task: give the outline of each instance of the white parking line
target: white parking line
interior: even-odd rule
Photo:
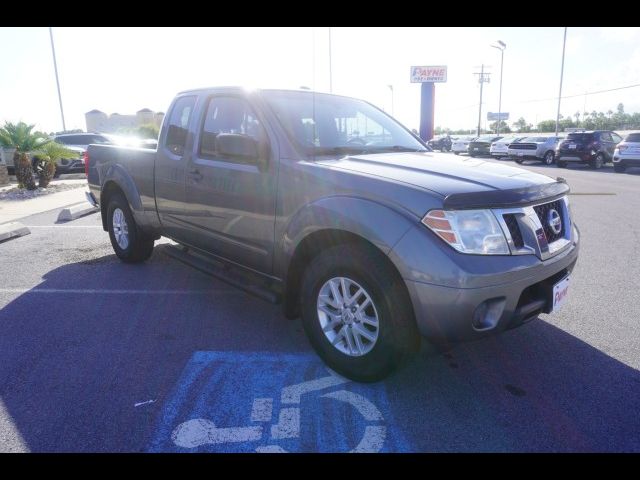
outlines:
[[[113,294],[121,295],[123,294],[148,295],[203,295],[222,294],[227,295],[232,294],[245,295],[244,291],[238,290],[156,290],[126,289],[67,289],[45,288],[0,288],[0,293],[14,293],[25,294],[29,293],[48,294]]]

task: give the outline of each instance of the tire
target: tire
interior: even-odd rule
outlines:
[[[614,171],[618,173],[624,173],[626,170],[626,166],[622,165],[618,165],[614,164]]]
[[[544,156],[542,161],[544,164],[549,166],[553,164],[555,159],[554,152],[552,151],[547,151]]]
[[[146,260],[152,255],[154,244],[154,240],[147,237],[142,233],[136,224],[126,199],[122,193],[118,192],[110,197],[107,207],[107,224],[110,240],[115,253],[123,261],[129,263],[138,263]],[[124,237],[120,235],[124,232]],[[114,222],[116,223],[115,229]]]
[[[401,278],[389,267],[383,254],[365,246],[341,245],[326,250],[317,255],[306,268],[303,278],[301,293],[301,307],[303,326],[314,349],[329,367],[344,376],[356,381],[371,382],[381,380],[401,364],[408,354],[418,349],[420,340],[408,294]],[[352,308],[343,308],[344,284],[353,302]],[[360,315],[355,309],[367,305]],[[369,337],[357,334],[363,330],[367,333]],[[370,321],[377,318],[377,326]],[[327,328],[332,322],[335,328]],[[357,295],[360,288],[365,292]],[[363,314],[369,321],[363,321]],[[343,285],[340,279],[346,280]],[[338,295],[337,302],[334,290]]]
[[[456,155],[459,155],[459,152],[455,151],[457,152],[453,152],[455,156]]]
[[[523,164],[524,162],[524,160],[519,158],[515,159],[515,162],[518,164]]]
[[[478,155],[475,154],[469,154],[469,156],[474,158]]]
[[[558,160],[557,162],[557,166],[560,168],[567,168],[567,162],[565,161]]]
[[[589,160],[589,164],[592,169],[597,169],[595,170],[602,168],[603,164],[605,163],[605,159],[603,154],[602,153],[598,153],[594,159],[590,161]]]

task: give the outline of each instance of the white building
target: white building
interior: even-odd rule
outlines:
[[[86,132],[112,133],[116,133],[121,128],[134,128],[146,124],[154,124],[160,127],[164,117],[164,112],[154,112],[148,108],[143,108],[133,115],[122,115],[118,113],[113,113],[109,115],[99,110],[95,109],[85,113],[86,127]]]

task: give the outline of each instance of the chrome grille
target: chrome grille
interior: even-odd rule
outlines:
[[[562,200],[558,200],[553,202],[533,207],[539,219],[544,231],[548,243],[552,243],[558,239],[563,238],[565,231],[565,220],[563,215]],[[560,232],[556,234],[548,223],[548,212],[553,209],[559,213],[562,220]]]

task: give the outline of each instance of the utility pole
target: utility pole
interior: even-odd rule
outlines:
[[[483,83],[490,81],[490,73],[486,73],[484,70],[484,64],[481,64],[481,72],[474,72],[474,75],[478,75],[478,81],[480,84],[480,97],[479,112],[477,132],[477,136],[480,136],[481,129],[482,111],[482,103],[483,87]]]
[[[556,121],[555,136],[558,136],[559,124],[560,108],[562,91],[563,75],[564,66],[565,52],[566,41],[567,27],[564,27],[564,37],[563,42],[562,59],[561,68],[560,85],[559,90],[558,105]]]
[[[54,68],[56,80],[57,90],[58,96],[61,115],[62,121],[63,131],[66,131],[66,127],[62,101],[61,96],[59,81],[58,74],[56,57],[52,32],[52,27],[49,27],[50,38],[53,57]]]

